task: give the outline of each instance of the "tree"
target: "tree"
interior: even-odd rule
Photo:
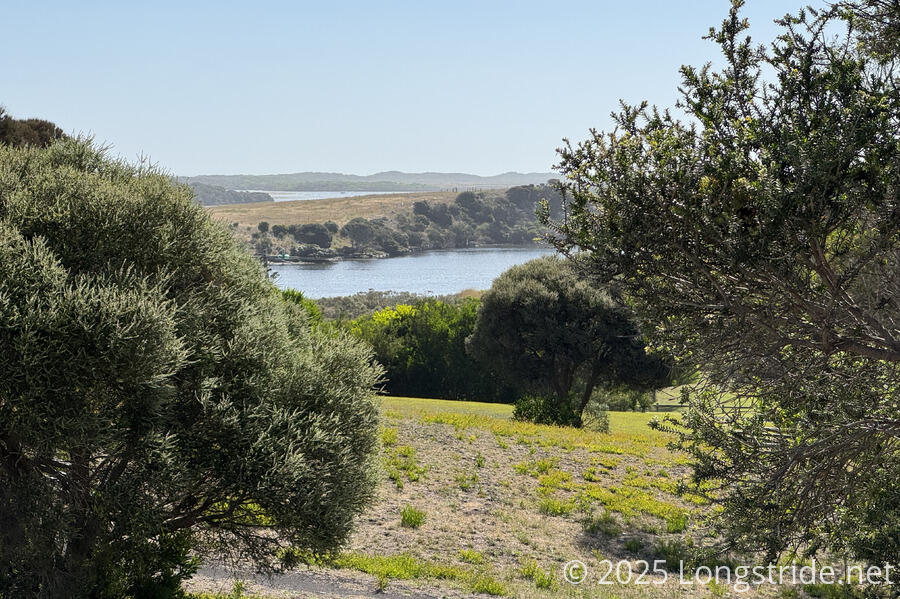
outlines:
[[[340,231],[341,235],[349,238],[353,247],[356,248],[366,247],[375,237],[375,230],[371,224],[367,219],[360,217],[356,217],[344,225]]]
[[[470,352],[523,391],[550,392],[561,405],[571,404],[575,415],[582,415],[595,387],[623,385],[655,387],[665,380],[665,369],[662,361],[645,353],[643,340],[629,310],[612,299],[608,293],[579,279],[572,262],[550,255],[510,269],[498,277],[482,299],[474,332],[466,344]],[[578,397],[571,397],[578,389]]]
[[[275,568],[275,550],[288,544],[320,553],[339,546],[372,493],[377,414],[371,391],[379,376],[367,348],[347,336],[327,337],[309,327],[303,308],[283,300],[254,258],[242,250],[229,231],[192,202],[191,190],[144,166],[134,167],[109,159],[86,143],[66,140],[42,150],[0,147],[0,597],[76,597],[171,596],[192,570],[191,554],[204,548],[227,547],[230,555],[247,557],[264,569]]]
[[[0,143],[6,144],[15,147],[33,146],[38,147],[45,147],[54,141],[65,137],[61,128],[49,121],[38,119],[15,119],[8,115],[4,108],[0,105]]]
[[[259,232],[264,234],[268,232],[269,230],[269,223],[265,221],[261,221],[258,225],[257,227]]]
[[[326,227],[322,224],[314,223],[315,224],[292,225],[289,229],[294,238],[300,243],[317,245],[323,248],[330,248],[332,241],[332,235]]]
[[[681,443],[696,458],[695,478],[715,484],[725,547],[765,551],[771,560],[787,548],[849,547],[875,564],[897,563],[898,555],[890,546],[873,543],[879,523],[895,526],[888,534],[900,535],[898,486],[900,447],[900,195],[900,86],[897,77],[898,39],[878,31],[896,32],[900,21],[899,4],[875,0],[783,17],[781,36],[768,48],[753,46],[743,33],[748,24],[740,17],[741,2],[735,2],[729,17],[708,36],[723,48],[724,69],[684,67],[680,107],[690,118],[686,123],[657,108],[623,106],[611,133],[592,132],[587,141],[561,149],[562,187],[568,196],[565,218],[553,224],[560,249],[577,248],[590,257],[589,273],[600,280],[616,280],[645,322],[655,323],[655,342],[701,368],[709,385],[694,392]],[[841,24],[845,25],[843,37],[832,37]],[[853,24],[865,23],[861,39]]]

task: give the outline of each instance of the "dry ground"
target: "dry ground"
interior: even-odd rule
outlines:
[[[267,202],[211,206],[207,208],[211,215],[229,225],[238,222],[238,232],[255,231],[259,222],[265,221],[272,225],[279,224],[284,225],[314,223],[324,223],[330,220],[341,226],[353,218],[358,217],[370,218],[385,217],[392,219],[401,214],[411,214],[413,203],[417,201],[427,201],[431,203],[451,203],[458,194],[451,192],[420,192],[414,193],[372,195],[346,198],[333,198],[317,200],[304,200],[280,202]]]
[[[533,425],[510,420],[510,406],[420,399],[385,398],[383,404],[383,475],[375,504],[362,516],[348,547],[340,556],[325,563],[309,556],[292,579],[249,580],[248,592],[285,597],[379,596],[384,597],[459,597],[495,595],[514,597],[717,597],[733,593],[730,587],[711,585],[681,585],[673,573],[664,584],[661,576],[645,578],[649,585],[597,585],[605,560],[629,560],[637,571],[644,569],[637,560],[680,559],[685,544],[700,535],[703,512],[709,509],[698,496],[679,493],[677,482],[687,475],[686,459],[666,448],[670,438],[647,427],[651,414],[612,413],[609,435],[576,429]],[[225,591],[231,583],[231,574],[207,569],[190,589]],[[586,583],[576,586],[565,581],[564,565],[575,558],[585,563],[590,573]],[[419,527],[403,526],[400,512],[409,506],[425,514]],[[777,589],[763,587],[748,594],[754,596],[777,594]]]

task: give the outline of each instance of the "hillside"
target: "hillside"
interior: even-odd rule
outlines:
[[[190,177],[180,177],[181,181],[189,183],[202,183],[240,190],[299,191],[431,191],[450,190],[462,191],[467,188],[492,189],[534,184],[539,185],[559,176],[553,173],[525,173],[509,172],[491,176],[482,176],[464,173],[407,173],[399,171],[387,171],[364,176],[335,173],[310,172],[264,175],[202,175]]]
[[[195,182],[189,183],[189,185],[193,190],[195,195],[195,200],[202,205],[207,206],[227,204],[267,202],[274,202],[273,198],[269,194],[262,192],[256,192],[238,191],[230,190],[220,186],[211,185]]]
[[[213,206],[208,209],[212,216],[229,224],[238,223],[238,232],[249,227],[255,231],[257,224],[264,221],[272,225],[288,225],[298,223],[321,223],[332,221],[342,226],[355,217],[370,218],[386,217],[393,220],[397,215],[411,213],[413,204],[417,201],[426,201],[437,204],[448,204],[454,201],[457,194],[450,192],[426,192],[406,194],[357,196],[358,197],[278,202],[267,202]]]

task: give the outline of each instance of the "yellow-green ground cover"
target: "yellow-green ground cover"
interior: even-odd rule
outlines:
[[[374,505],[363,515],[348,546],[337,556],[292,555],[299,567],[339,575],[356,575],[373,591],[408,593],[427,592],[429,596],[465,596],[479,594],[516,597],[654,597],[684,595],[719,596],[731,590],[714,585],[682,586],[674,573],[665,584],[649,575],[649,585],[597,585],[602,560],[628,560],[641,570],[638,560],[668,559],[675,566],[700,531],[708,505],[697,495],[682,492],[679,483],[688,476],[687,459],[667,448],[672,438],[647,426],[654,414],[612,412],[608,434],[582,429],[537,425],[511,420],[512,406],[479,403],[391,397],[382,399],[382,475]],[[590,578],[582,585],[572,585],[563,578],[564,564],[577,559],[587,564]],[[749,595],[772,594],[778,590],[764,587]]]

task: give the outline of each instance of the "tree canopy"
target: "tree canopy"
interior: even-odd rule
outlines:
[[[550,393],[559,404],[570,405],[576,416],[582,414],[596,387],[623,385],[652,388],[665,382],[667,368],[660,359],[645,354],[643,338],[628,308],[612,299],[606,291],[579,278],[572,261],[549,255],[509,269],[496,279],[491,288],[482,298],[475,329],[467,344],[470,352],[523,392]]]
[[[69,140],[43,149],[16,149],[0,144],[0,596],[93,597],[146,596],[173,590],[192,569],[190,554],[206,547],[227,546],[229,555],[251,557],[261,569],[274,567],[274,550],[288,544],[314,551],[332,551],[346,538],[354,519],[370,498],[378,416],[371,392],[380,375],[366,347],[346,336],[327,337],[309,328],[304,307],[283,300],[258,263],[192,200],[192,192],[151,169],[114,162],[86,143]]]
[[[657,343],[702,369],[710,386],[694,393],[682,445],[695,456],[697,479],[716,482],[727,546],[766,551],[773,560],[784,548],[850,547],[856,555],[881,563],[898,560],[890,545],[871,542],[874,534],[898,534],[898,479],[900,348],[900,88],[897,76],[899,11],[897,3],[871,0],[781,18],[781,34],[769,47],[755,46],[746,36],[740,1],[709,38],[721,47],[725,64],[723,69],[683,67],[679,108],[687,118],[646,105],[623,106],[610,133],[592,132],[584,142],[566,145],[560,152],[562,187],[567,196],[564,217],[554,220],[556,243],[564,250],[578,249],[589,258],[589,272],[601,280],[615,280],[648,324]]]

